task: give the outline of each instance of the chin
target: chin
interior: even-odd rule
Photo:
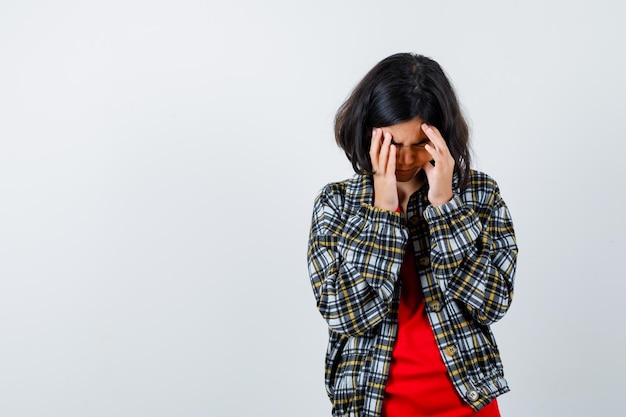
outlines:
[[[415,175],[411,175],[413,176],[397,176],[396,179],[397,182],[404,183],[412,181],[415,179]]]

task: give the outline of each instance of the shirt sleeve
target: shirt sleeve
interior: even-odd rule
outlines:
[[[517,248],[511,216],[502,198],[496,184],[480,210],[480,215],[470,206],[464,203],[459,196],[455,196],[450,202],[438,207],[429,206],[424,213],[430,227],[431,241],[431,264],[433,272],[444,288],[444,297],[455,300],[463,304],[474,319],[483,325],[490,325],[504,316],[512,302],[517,253]]]
[[[364,334],[367,330],[377,325],[389,312],[393,296],[395,283],[398,277],[408,236],[401,214],[379,209],[364,203],[357,212],[344,215],[342,208],[344,199],[339,192],[327,186],[315,200],[307,255],[309,275],[319,311],[333,330],[348,336]]]

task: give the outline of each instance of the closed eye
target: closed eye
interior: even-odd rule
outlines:
[[[417,143],[412,145],[414,147],[422,148],[430,142],[430,140],[429,139],[425,139]]]
[[[415,148],[421,148],[426,147],[424,146],[430,142],[431,141],[427,138],[426,138],[421,141],[420,142],[409,145],[406,145]],[[395,142],[392,137],[391,144],[392,145],[399,147],[401,147],[406,146],[400,143]]]

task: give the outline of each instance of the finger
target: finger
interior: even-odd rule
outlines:
[[[422,129],[426,135],[430,140],[433,144],[436,150],[448,150],[447,145],[444,139],[438,129],[434,126],[429,125],[425,123],[422,124]]]
[[[393,174],[395,177],[396,165],[396,153],[397,151],[396,146],[390,146],[389,156],[388,160],[387,169],[387,171],[385,172]]]
[[[431,155],[431,161],[434,161],[435,165],[434,167],[430,162],[426,163],[423,167],[428,175],[428,173],[434,171],[435,169],[447,171],[454,169],[455,162],[448,149],[444,148],[435,149],[432,145],[428,144],[423,148]]]
[[[370,158],[372,165],[372,172],[375,173],[379,169],[378,164],[379,156],[381,145],[382,130],[378,128],[374,128],[372,132],[372,136],[370,148]]]
[[[435,167],[430,161],[426,163],[421,167],[422,169],[428,177],[430,174],[435,168]]]
[[[433,145],[435,144],[426,144],[424,147],[425,150],[434,158],[439,155],[439,152],[438,152],[440,148],[438,149]]]
[[[381,129],[376,128],[372,130],[372,134],[370,148],[370,156],[377,159],[381,144]]]
[[[391,146],[391,135],[388,131],[384,133],[384,138],[380,152],[378,162],[379,160],[379,169],[382,174],[385,174],[388,170],[389,153]]]

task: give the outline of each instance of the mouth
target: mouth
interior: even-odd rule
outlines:
[[[412,173],[416,170],[413,169],[409,169],[405,170],[397,169],[396,171],[396,175],[407,175]]]

